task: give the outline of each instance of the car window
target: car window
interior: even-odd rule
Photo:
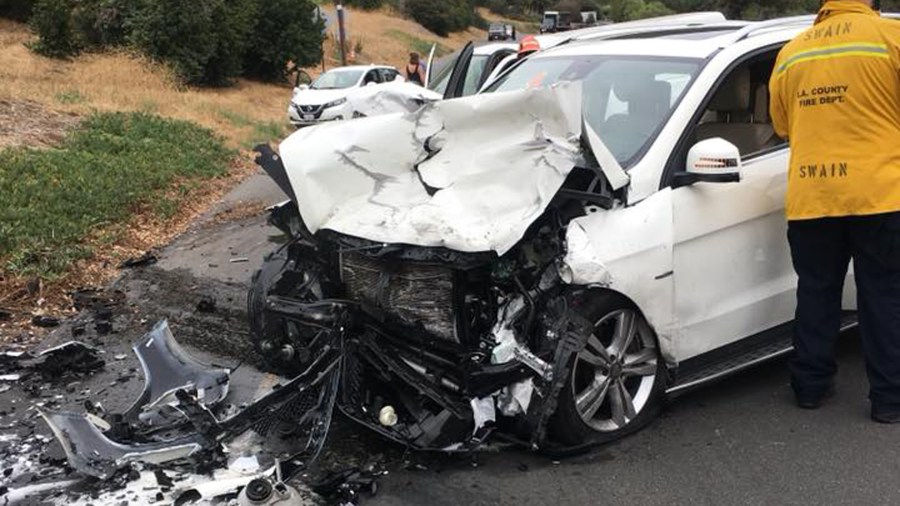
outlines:
[[[383,80],[385,82],[389,82],[394,81],[399,74],[396,70],[390,69],[381,69]]]
[[[374,69],[367,72],[365,77],[363,81],[363,86],[372,83],[381,83],[381,77],[378,69]]]
[[[362,74],[363,70],[332,70],[320,75],[312,84],[309,88],[322,90],[327,89],[343,89],[352,87],[357,85]]]
[[[472,57],[465,77],[463,88],[463,96],[472,95],[478,91],[482,76],[488,62],[488,56],[476,56],[478,55]]]
[[[769,116],[769,102],[768,83],[778,51],[770,51],[746,61],[729,71],[711,93],[705,109],[694,127],[694,143],[715,137],[720,137],[734,144],[745,159],[754,155],[786,144],[776,135]]]
[[[488,91],[502,91],[545,87],[561,81],[576,81],[582,83],[582,103],[584,118],[598,134],[622,166],[627,168],[634,164],[656,137],[703,64],[700,60],[685,58],[662,58],[634,56],[579,55],[575,56],[537,58],[527,60],[490,86]]]

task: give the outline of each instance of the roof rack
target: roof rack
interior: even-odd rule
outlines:
[[[731,37],[727,37],[722,43],[722,48],[748,38],[756,34],[761,31],[776,28],[793,26],[814,21],[816,17],[815,15],[802,15],[798,16],[785,17],[753,23],[735,32]]]

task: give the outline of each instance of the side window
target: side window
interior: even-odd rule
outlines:
[[[371,83],[379,83],[381,80],[379,73],[377,69],[372,70],[368,71],[365,77],[363,82],[363,86],[367,85]]]
[[[381,69],[382,74],[383,78],[383,82],[390,82],[395,80],[398,74],[397,70],[389,69]]]
[[[705,110],[694,128],[694,138],[691,144],[714,137],[722,137],[737,146],[743,158],[751,158],[758,153],[786,144],[775,133],[769,114],[769,102],[768,83],[777,54],[777,50],[756,56],[734,68],[716,88]]]

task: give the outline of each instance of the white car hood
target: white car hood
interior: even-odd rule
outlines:
[[[297,131],[280,145],[280,153],[303,220],[311,232],[326,229],[379,242],[446,248],[466,252],[493,251],[502,255],[521,239],[529,226],[542,214],[580,158],[579,138],[581,133],[581,91],[578,83],[562,83],[552,88],[481,95],[427,104],[413,113],[398,113],[322,125]]]
[[[356,88],[349,88],[345,89],[321,90],[308,89],[300,91],[292,97],[291,102],[298,105],[320,105],[346,97]]]

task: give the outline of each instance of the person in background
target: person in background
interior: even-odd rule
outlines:
[[[771,112],[776,133],[790,141],[791,151],[786,207],[789,241],[795,270],[799,276],[794,341],[795,353],[791,361],[791,381],[799,408],[816,409],[834,393],[834,379],[837,369],[834,349],[840,326],[843,284],[852,258],[858,297],[858,315],[870,386],[871,419],[881,423],[900,423],[900,23],[879,17],[879,2],[871,0],[830,0],[823,3],[813,26],[793,39],[779,53],[770,82]]]
[[[406,67],[406,78],[408,82],[416,83],[421,86],[424,86],[424,72],[420,63],[420,59],[419,54],[411,51],[409,61]]]

